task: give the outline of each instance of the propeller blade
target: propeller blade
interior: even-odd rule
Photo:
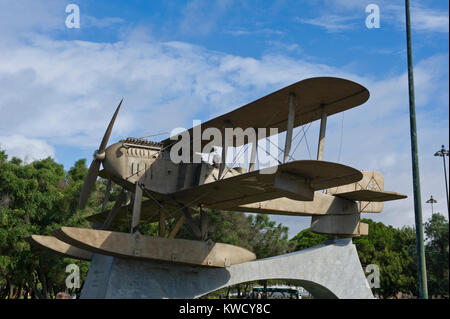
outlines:
[[[114,123],[120,108],[122,103],[123,99],[122,99],[119,104],[110,122],[102,140],[99,148],[98,153],[103,153],[106,148]]]
[[[102,229],[104,230],[108,229],[111,223],[114,219],[116,216],[119,209],[126,200],[127,195],[126,197],[125,191],[126,190],[122,189],[113,207],[110,211],[103,225]]]
[[[79,204],[80,209],[84,208],[87,202],[89,196],[95,184],[95,182],[97,178],[100,166],[101,161],[100,160],[96,160],[94,159],[91,163],[81,192]]]
[[[104,212],[105,207],[109,199],[110,195],[111,188],[112,184],[111,179],[109,179],[107,185],[106,184],[105,196],[102,205],[102,210],[100,211]]]

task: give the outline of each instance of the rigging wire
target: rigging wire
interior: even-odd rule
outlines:
[[[241,147],[241,148],[238,153],[234,155],[233,161],[231,167],[226,166],[223,174],[221,178],[219,179],[223,179],[228,171],[236,164],[237,158],[240,154],[244,147]],[[247,152],[248,146],[250,144],[246,144],[244,154],[245,154],[246,150]]]
[[[301,127],[301,131],[300,129],[296,136],[298,136],[302,131],[303,133],[303,135],[300,140],[297,144],[292,153],[292,155],[293,155],[298,147],[301,143],[304,137],[306,141],[307,139],[306,135],[308,131],[311,126],[312,122],[311,121],[308,125],[305,132],[304,126]],[[309,146],[307,145],[308,152],[310,153],[309,150]],[[309,155],[310,157],[311,159],[311,155]]]
[[[278,161],[279,164],[283,164],[282,163],[279,159],[275,157],[266,150],[266,148],[263,148],[263,149],[266,153],[266,154],[270,156],[277,161]],[[267,141],[268,138],[264,139]],[[271,142],[273,144],[270,140],[269,138],[269,142]],[[258,142],[258,148],[259,146],[260,142],[259,144]],[[274,145],[276,146],[275,143]]]
[[[159,133],[153,134],[146,136],[140,137],[137,139],[142,139],[151,137],[156,136],[170,134],[170,132],[163,132]]]
[[[312,159],[311,154],[309,147],[308,138],[307,140],[306,132],[305,134],[305,139],[306,145],[310,160]]]
[[[269,142],[273,145],[278,148],[279,152],[280,150],[282,154],[283,152],[284,154],[285,150],[281,148],[277,145],[273,143],[270,139],[270,136],[269,139],[267,137],[266,140],[268,139]],[[290,159],[295,160],[293,157],[288,154],[288,157],[290,157]]]

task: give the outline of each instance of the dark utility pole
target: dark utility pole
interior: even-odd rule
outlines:
[[[420,298],[428,299],[427,279],[423,232],[422,213],[421,200],[420,183],[418,158],[417,139],[415,105],[413,69],[411,37],[410,16],[410,5],[409,0],[405,0],[407,45],[408,69],[409,97],[410,125],[411,146],[412,160],[413,184],[414,202],[416,237],[417,260],[418,268],[419,290]]]
[[[450,217],[449,198],[448,189],[447,178],[446,165],[445,156],[449,156],[449,150],[446,150],[444,145],[442,145],[441,150],[437,151],[434,155],[435,156],[443,157],[444,170],[445,184],[446,194],[448,213],[448,217],[450,221]]]

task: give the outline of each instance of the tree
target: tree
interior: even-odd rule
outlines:
[[[414,260],[410,255],[409,250],[411,243],[411,230],[408,228],[400,229],[396,229],[391,226],[386,226],[381,223],[377,223],[369,219],[361,220],[369,225],[369,235],[353,238],[353,242],[356,246],[359,258],[364,269],[368,264],[376,264],[380,270],[380,289],[373,288],[373,292],[385,297],[395,296],[398,292],[403,292],[407,293],[414,292],[415,283]],[[310,229],[305,229],[290,240],[296,245],[295,250],[300,250],[323,244],[326,240],[331,238],[331,235],[318,234],[311,232]]]
[[[425,247],[425,253],[427,273],[427,283],[429,296],[437,296],[447,298],[449,297],[449,263],[449,252],[448,221],[440,214],[436,212],[424,225],[424,231],[426,236]],[[414,261],[410,266],[410,273],[414,275],[414,280],[411,284],[411,291],[418,296],[417,278],[417,269],[416,260],[417,256],[416,247],[416,236],[414,227],[404,227],[401,229],[407,238],[408,254]]]
[[[51,231],[64,225],[68,226],[89,227],[84,217],[91,213],[96,209],[89,208],[83,211],[77,211],[78,198],[87,170],[84,160],[79,161],[66,173],[61,165],[49,158],[25,164],[19,159],[14,157],[8,161],[5,151],[0,151],[0,297],[19,298],[23,292],[30,292],[37,297],[42,298],[52,297],[59,291],[65,289],[65,266],[70,263],[76,263],[80,266],[81,276],[85,275],[88,263],[58,256],[46,251],[42,251],[31,247],[26,238],[32,234],[51,235]]]
[[[399,292],[406,293],[416,293],[415,286],[416,279],[415,278],[414,267],[415,261],[409,253],[409,248],[411,243],[410,230],[406,228],[401,229],[397,229],[391,226],[387,226],[380,222],[375,222],[369,219],[361,220],[369,225],[369,235],[353,239],[361,262],[364,267],[370,264],[376,264],[380,270],[380,288],[371,288],[382,297],[395,297]]]
[[[278,224],[274,221],[270,220],[268,215],[264,214],[258,214],[254,215],[248,215],[247,219],[250,224],[253,249],[253,252],[256,254],[257,258],[265,258],[278,255],[292,251],[294,249],[294,245],[288,241],[288,227],[284,226],[280,223]]]
[[[254,252],[258,258],[265,258],[285,253],[292,250],[293,245],[288,242],[288,228],[282,225],[270,220],[268,216],[260,214],[255,215],[251,214],[247,215],[241,212],[222,211],[214,209],[207,210],[208,220],[208,232],[209,238],[215,242],[225,243],[242,247]],[[177,236],[178,238],[191,239],[196,239],[190,230],[186,222]],[[198,223],[200,214],[196,214],[193,219]],[[172,227],[175,221],[171,221]]]
[[[321,244],[325,244],[326,240],[331,239],[332,236],[324,234],[320,234],[314,233],[308,228],[303,230],[295,236],[290,240],[295,246],[295,251],[301,250],[316,246]]]
[[[427,238],[425,250],[427,267],[427,274],[429,295],[433,296],[442,296],[449,299],[449,224],[443,215],[437,213],[432,215],[430,219],[425,224],[424,230]]]

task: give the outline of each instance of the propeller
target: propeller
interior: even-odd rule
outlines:
[[[123,99],[122,99],[119,104],[109,124],[102,140],[100,144],[99,149],[94,152],[93,156],[94,158],[90,165],[80,196],[79,205],[80,209],[84,208],[87,202],[89,196],[95,184],[99,171],[101,162],[105,159],[105,150],[116,118],[122,103]]]

